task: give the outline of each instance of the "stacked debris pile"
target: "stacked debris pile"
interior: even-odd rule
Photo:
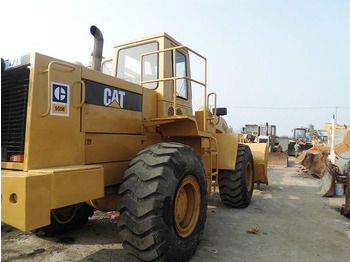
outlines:
[[[307,150],[302,152],[296,159],[296,163],[300,163],[311,175],[319,179],[323,178],[327,169],[328,167],[329,169],[329,164],[327,160],[330,153],[330,148],[322,145],[316,145],[311,148]]]
[[[338,195],[336,188],[345,188],[345,204],[341,212],[344,215],[350,217],[350,150],[350,131],[348,127],[344,125],[342,132],[338,132],[338,139],[335,144],[334,151],[331,151],[331,147],[327,147],[322,144],[315,145],[311,148],[303,152],[300,156],[296,158],[296,163],[300,163],[302,165],[301,172],[307,173],[320,180],[320,192],[323,196],[328,197]],[[343,195],[342,191],[341,195]]]

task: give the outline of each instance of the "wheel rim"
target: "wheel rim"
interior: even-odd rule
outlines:
[[[174,215],[176,231],[180,237],[185,238],[192,234],[197,224],[200,212],[200,206],[201,200],[200,193],[200,189],[197,179],[191,175],[187,175],[182,181],[180,185],[177,190],[175,198]]]
[[[251,163],[247,163],[246,170],[246,187],[248,192],[250,191],[253,185],[252,176],[253,176],[253,172]]]

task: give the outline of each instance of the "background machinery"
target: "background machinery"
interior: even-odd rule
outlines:
[[[2,61],[1,132],[2,167],[1,180],[1,218],[3,222],[25,231],[33,231],[48,235],[60,232],[85,223],[95,210],[109,211],[117,209],[120,213],[118,224],[120,238],[126,251],[143,261],[186,261],[195,251],[206,222],[207,199],[218,187],[222,202],[227,206],[241,208],[249,205],[255,183],[267,183],[267,144],[240,143],[238,134],[230,133],[228,126],[222,116],[226,114],[226,109],[216,107],[216,93],[207,93],[206,58],[164,33],[116,45],[113,57],[102,59],[103,35],[97,27],[92,26],[90,30],[95,39],[91,69],[79,63],[70,63],[37,53],[32,53],[14,60]],[[204,80],[192,79],[190,73],[189,54],[202,58],[205,65]],[[193,113],[192,102],[192,83],[203,87],[203,107]],[[214,102],[213,112],[209,111],[209,100]]]
[[[322,130],[314,129],[314,127],[311,123],[308,128],[302,127],[293,129],[294,135],[289,141],[288,148],[288,155],[295,156],[295,144],[298,143],[300,147],[299,152],[300,153],[305,150],[309,150],[312,146],[317,145],[322,145],[326,146],[328,142],[328,134],[326,130]]]
[[[336,194],[336,187],[346,189],[341,191],[345,191],[345,204],[341,210],[341,213],[346,216],[350,217],[350,193],[349,189],[350,171],[350,127],[347,125],[332,125],[326,124],[326,129],[332,139],[330,144],[326,145],[320,143],[316,144],[311,148],[303,152],[295,161],[307,168],[308,172],[320,181],[321,188],[320,193],[324,196],[330,197]]]
[[[299,144],[299,152],[301,152],[308,149],[312,147],[312,142],[311,144],[312,138],[312,136],[308,128],[302,127],[298,128],[295,128],[293,131],[293,137],[289,140],[288,147],[288,155],[293,156],[295,156],[295,145],[296,143]]]
[[[244,140],[251,142],[262,143],[267,143],[269,149],[268,166],[284,167],[288,167],[288,155],[284,152],[282,147],[279,142],[279,138],[276,134],[276,125],[270,125],[267,123],[264,125],[250,124],[246,124],[242,129],[243,136]]]

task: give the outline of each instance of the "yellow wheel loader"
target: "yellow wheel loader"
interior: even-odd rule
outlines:
[[[311,140],[308,134],[309,129],[302,127],[298,128],[295,128],[293,132],[295,132],[294,133],[293,137],[289,140],[288,147],[288,155],[297,157],[295,149],[295,145],[298,144],[299,151],[298,153],[299,155],[302,151],[310,149],[312,146]]]
[[[244,135],[241,141],[247,142],[266,143],[269,147],[268,166],[273,167],[288,167],[288,157],[287,153],[283,152],[283,148],[279,143],[279,137],[276,136],[276,125],[269,125],[266,121],[265,125],[250,124],[246,124],[242,129]]]
[[[240,209],[249,205],[255,183],[267,183],[267,145],[239,143],[239,135],[231,132],[222,116],[226,114],[226,109],[216,107],[216,93],[207,93],[206,58],[164,33],[116,45],[113,58],[102,58],[103,35],[97,27],[92,26],[90,30],[95,39],[91,68],[86,67],[79,63],[71,63],[37,53],[33,53],[13,60],[2,60],[1,132],[2,167],[1,178],[1,218],[3,222],[25,231],[32,231],[45,235],[61,232],[85,223],[95,210],[109,211],[117,209],[120,213],[118,226],[125,250],[142,261],[186,261],[194,253],[203,231],[206,218],[207,200],[218,188],[223,204]],[[203,60],[203,80],[192,79],[190,72],[190,54]],[[195,83],[202,87],[202,109],[193,112],[192,99],[192,87]],[[209,111],[209,99],[214,103],[213,112]]]

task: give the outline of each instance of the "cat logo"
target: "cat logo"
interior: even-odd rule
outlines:
[[[61,116],[69,116],[69,85],[63,84],[61,83],[51,82],[51,108],[50,115]]]
[[[105,106],[110,106],[113,103],[114,107],[118,107],[123,108],[124,106],[124,99],[125,93],[126,92],[115,89],[105,88],[104,91],[104,99],[103,101]],[[116,103],[114,103],[112,102],[116,102]],[[116,104],[117,103],[117,105],[114,104]]]
[[[63,86],[57,85],[54,84],[53,93],[53,101],[56,102],[67,103],[67,86]]]
[[[86,86],[85,93],[85,104],[89,104],[111,108],[117,109],[136,111],[140,112],[142,109],[142,94],[134,92],[129,91],[118,87],[113,86],[109,86],[105,84],[96,82],[90,80],[84,79],[85,85]],[[58,93],[63,97],[65,93]]]

